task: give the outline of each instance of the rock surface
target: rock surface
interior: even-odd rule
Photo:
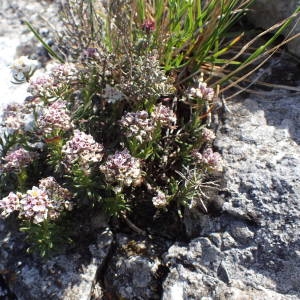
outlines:
[[[90,299],[93,292],[93,288],[96,281],[98,273],[104,265],[112,244],[113,236],[111,231],[107,229],[100,232],[94,242],[88,248],[83,251],[70,254],[62,254],[49,259],[42,259],[39,257],[24,255],[25,251],[25,246],[23,240],[24,236],[14,230],[7,230],[11,227],[0,220],[0,270],[7,270],[4,276],[11,292],[15,295],[18,300],[62,299],[79,300],[86,300]]]
[[[159,280],[161,275],[159,271],[162,267],[162,263],[160,258],[162,253],[167,249],[165,240],[162,245],[160,245],[150,240],[131,237],[123,234],[118,234],[116,238],[116,247],[114,254],[104,275],[104,280],[106,291],[114,299],[161,299],[159,298],[161,284]]]
[[[290,16],[294,13],[296,9],[300,7],[300,2],[297,0],[271,0],[273,1],[265,0],[255,0],[248,15],[249,20],[256,26],[261,28],[268,29],[276,23]],[[287,45],[291,52],[300,57],[300,37],[299,37]],[[300,33],[299,13],[298,15],[298,23],[294,22],[293,23],[285,33],[287,35],[292,26],[296,25],[293,30],[293,34]]]
[[[194,239],[188,244],[174,244],[163,259],[170,271],[163,285],[163,299],[299,299],[300,295],[300,215],[300,147],[300,94],[275,91],[261,97],[252,97],[229,104],[231,113],[226,115],[223,123],[219,127],[216,145],[221,152],[226,163],[225,176],[226,190],[222,215],[211,219],[203,225],[207,217],[199,214],[198,221],[202,226],[194,225],[194,229],[200,228],[198,235],[207,236]]]

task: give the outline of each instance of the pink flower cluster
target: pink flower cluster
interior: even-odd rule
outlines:
[[[45,178],[44,178],[39,181],[39,188],[40,188],[47,191],[48,196],[52,199],[61,200],[69,200],[72,198],[72,194],[66,189],[60,186],[56,181],[54,177],[50,176]],[[66,209],[67,207],[68,209],[70,204],[69,202],[65,202]]]
[[[71,80],[75,80],[77,77],[77,71],[74,64],[59,64],[52,67],[51,71],[35,79],[31,79],[29,82],[29,86],[27,90],[30,93],[34,96],[52,97],[55,92],[55,90],[61,88],[66,81]]]
[[[46,74],[47,75],[43,75],[35,79],[30,79],[29,84],[29,86],[27,90],[30,93],[34,96],[40,96],[51,97],[52,93],[53,93],[54,83],[54,78]]]
[[[22,195],[23,194],[19,193],[16,194],[12,192],[10,192],[8,196],[0,200],[0,210],[2,210],[1,215],[6,217],[7,216],[11,214],[11,213],[20,209],[20,203],[19,201]]]
[[[54,79],[54,81],[55,85],[59,85],[62,82],[64,82],[72,80],[76,80],[78,71],[77,70],[74,64],[70,63],[65,63],[67,64],[58,64],[52,67],[51,70],[51,75]]]
[[[63,155],[64,155],[67,166],[71,166],[73,164],[77,162],[86,169],[90,169],[89,168],[90,163],[100,162],[103,157],[103,151],[104,149],[102,144],[96,142],[92,136],[83,132],[78,130],[74,130],[74,137],[70,140],[63,146],[62,151]]]
[[[104,174],[107,182],[114,184],[115,182],[121,186],[128,186],[132,185],[136,186],[140,184],[142,180],[141,163],[139,159],[132,157],[129,153],[127,149],[116,153],[112,155],[109,155],[107,160],[105,164],[100,167],[100,171]]]
[[[216,137],[214,132],[211,129],[205,128],[202,131],[202,136],[204,140],[204,141],[209,142],[213,141]]]
[[[158,208],[163,208],[167,206],[168,204],[167,198],[165,194],[166,193],[164,193],[159,190],[158,191],[156,196],[152,198],[152,202],[155,207]]]
[[[4,126],[8,129],[14,130],[19,130],[23,128],[25,123],[24,119],[25,115],[23,111],[25,107],[19,104],[9,104],[3,111],[3,117],[2,115]]]
[[[223,167],[223,161],[221,155],[217,152],[213,152],[212,148],[208,148],[204,150],[202,154],[196,151],[193,152],[192,155],[196,161],[196,163],[203,164],[207,165],[209,167],[213,170],[218,171],[222,171]]]
[[[72,124],[70,114],[66,107],[66,104],[61,100],[57,100],[52,104],[48,107],[44,109],[40,117],[38,118],[37,123],[40,130],[45,134],[50,134],[55,130],[62,130],[66,131],[72,128]]]
[[[11,193],[0,201],[0,208],[2,211],[1,215],[6,216],[15,211],[19,211],[19,217],[30,220],[37,224],[49,219],[56,219],[60,214],[60,213],[66,209],[70,210],[72,206],[69,200],[71,199],[71,195],[68,190],[64,189],[57,183],[53,177],[49,177],[41,180],[38,188],[35,186],[30,190],[28,190],[25,194],[17,193]]]
[[[212,101],[214,96],[214,90],[211,88],[207,87],[207,83],[203,82],[202,78],[201,80],[200,78],[197,88],[191,88],[188,92],[188,97],[193,98],[197,98],[209,101]]]
[[[160,104],[155,107],[153,112],[151,114],[151,118],[149,118],[149,114],[144,110],[136,112],[131,112],[122,117],[120,121],[121,126],[126,130],[126,137],[134,137],[141,143],[152,139],[152,135],[155,129],[158,124],[162,126],[168,127],[172,127],[176,122],[176,116],[174,112],[169,108]]]
[[[5,165],[4,163],[1,168],[5,171],[14,171],[19,172],[23,168],[29,165],[36,157],[36,153],[30,152],[24,149],[25,148],[20,148],[18,149],[10,152],[2,159],[5,161]]]
[[[152,136],[152,134],[155,128],[152,120],[147,117],[149,116],[147,112],[143,110],[143,111],[134,112],[132,113],[128,113],[124,116],[122,118],[120,121],[121,126],[126,130],[126,136],[129,137],[134,137],[141,143],[148,140],[151,140]]]
[[[176,114],[169,108],[168,107],[161,104],[157,105],[151,115],[153,118],[155,123],[159,123],[161,126],[170,127],[174,126],[177,120]]]

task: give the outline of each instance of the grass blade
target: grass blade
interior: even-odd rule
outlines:
[[[59,62],[64,63],[64,60],[55,52],[53,50],[43,39],[41,35],[36,31],[28,21],[25,21],[25,23],[35,36],[42,44],[47,51],[51,56],[59,61]]]

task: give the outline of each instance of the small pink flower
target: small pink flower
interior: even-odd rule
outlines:
[[[162,126],[169,127],[173,127],[177,120],[177,118],[174,112],[169,108],[168,107],[161,104],[160,104],[156,106],[154,110],[151,114],[154,120],[154,122],[158,123]]]
[[[74,137],[70,140],[63,146],[62,151],[66,163],[69,167],[73,164],[77,162],[84,167],[89,168],[90,163],[94,163],[99,162],[102,160],[104,152],[104,148],[102,144],[96,142],[92,136],[78,130],[74,130]]]
[[[66,106],[65,102],[61,100],[57,100],[52,104],[48,107],[44,109],[41,115],[37,120],[38,126],[45,135],[50,134],[55,130],[59,129],[62,130],[66,131],[72,128],[73,126],[72,122],[71,121],[70,113],[66,107]]]
[[[164,193],[159,190],[158,191],[156,196],[152,198],[152,202],[155,207],[158,208],[163,208],[167,206],[168,205],[168,201],[166,196],[165,193]]]
[[[205,128],[202,131],[202,136],[204,140],[205,141],[209,142],[213,141],[216,137],[213,131],[209,129]]]
[[[28,151],[23,148],[22,148],[15,150],[7,154],[3,159],[6,162],[2,167],[4,171],[21,171],[21,169],[27,166],[36,158],[36,154]]]
[[[142,180],[141,163],[139,159],[132,157],[129,153],[127,149],[117,152],[114,154],[109,156],[105,164],[100,166],[100,170],[105,176],[107,182],[112,183],[117,183],[123,186],[128,186],[132,185],[136,186],[140,184]]]
[[[143,24],[142,25],[142,30],[146,32],[147,33],[151,32],[155,30],[155,22],[152,20],[145,20]]]
[[[211,88],[207,87],[207,83],[206,83],[202,81],[204,79],[200,79],[197,88],[190,88],[190,90],[188,92],[188,97],[193,98],[197,98],[202,99],[208,101],[212,101],[214,96],[214,90]]]
[[[83,50],[81,54],[81,58],[84,60],[87,59],[91,59],[98,58],[99,56],[99,52],[97,48],[88,48],[84,50]]]
[[[196,151],[193,152],[192,155],[195,159],[196,163],[203,164],[204,164],[213,170],[218,171],[222,171],[223,167],[223,161],[221,155],[217,152],[213,152],[212,148],[208,148],[204,150],[202,154]]]

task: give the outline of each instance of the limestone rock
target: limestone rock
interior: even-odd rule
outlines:
[[[185,244],[175,243],[164,256],[164,262],[170,270],[163,284],[163,299],[232,299],[299,299],[300,295],[300,252],[300,219],[299,215],[300,205],[300,117],[299,94],[280,91],[266,93],[263,97],[254,96],[227,104],[232,111],[224,116],[224,122],[220,124],[215,144],[221,153],[225,162],[223,204],[223,213],[215,217],[203,217],[200,212],[198,220],[187,216],[188,232],[197,232],[201,236]]]
[[[161,260],[159,258],[162,252],[165,251],[165,244],[162,245],[163,249],[160,249],[160,245],[145,239],[144,240],[131,238],[125,235],[119,234],[116,239],[117,241],[116,250],[108,264],[108,268],[104,276],[105,288],[108,294],[114,299],[160,299],[159,293],[161,284],[159,277],[161,276],[162,264]]]
[[[110,249],[112,241],[112,234],[110,230],[106,229],[98,235],[96,240],[86,251],[86,253],[78,253],[59,255],[46,260],[36,257],[28,256],[24,254],[24,244],[22,241],[22,235],[15,232],[11,232],[7,231],[7,226],[0,234],[0,244],[1,248],[0,259],[0,266],[1,270],[10,270],[6,276],[6,280],[9,284],[10,291],[12,291],[18,300],[59,299],[82,300],[89,300],[91,296],[98,272],[103,266]],[[8,276],[13,277],[13,280],[9,280]]]
[[[299,215],[300,203],[300,150],[299,146],[300,140],[300,116],[299,95],[282,91],[274,91],[260,97],[253,97],[230,104],[231,114],[226,115],[224,124],[220,126],[216,144],[226,161],[225,180],[227,184],[228,197],[223,207],[227,220],[222,221],[228,232],[238,244],[236,249],[230,247],[225,252],[225,261],[229,260],[232,267],[237,263],[247,265],[252,269],[245,271],[235,269],[233,273],[238,274],[245,282],[250,278],[256,284],[282,293],[291,295],[300,293],[299,269],[300,263],[297,252],[300,246],[299,240],[300,219]],[[287,281],[288,276],[293,279]],[[235,217],[230,221],[230,217]]]

